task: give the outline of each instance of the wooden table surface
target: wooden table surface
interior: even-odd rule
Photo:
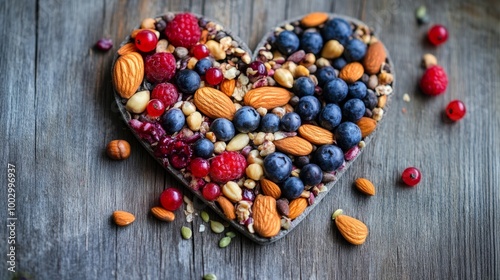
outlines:
[[[16,270],[31,279],[201,279],[204,274],[213,273],[220,279],[500,279],[500,190],[500,97],[500,5],[498,1],[431,1],[375,0],[329,1],[325,0],[219,1],[109,1],[17,0],[0,5],[0,24],[2,39],[0,46],[0,103],[1,181],[0,216],[3,224],[8,223],[8,164],[16,165],[15,260]],[[257,245],[239,234],[226,249],[220,249],[217,244],[222,235],[207,231],[199,234],[200,217],[189,223],[180,209],[177,213],[178,219],[171,223],[160,223],[148,213],[166,186],[181,186],[152,159],[125,126],[114,104],[110,72],[113,55],[118,45],[143,18],[169,11],[187,10],[214,18],[231,29],[254,48],[265,32],[283,20],[319,10],[356,17],[373,26],[390,52],[397,72],[395,96],[375,139],[316,209],[287,237],[267,246]],[[446,94],[431,98],[419,92],[417,85],[423,71],[419,66],[421,55],[433,52],[448,73],[450,82]],[[367,243],[353,247],[345,241],[331,220],[331,214],[338,208],[366,223],[371,231]],[[430,25],[418,26],[413,12],[421,4],[426,4],[431,22],[445,24],[451,33],[448,42],[436,49],[425,42],[425,33]],[[126,139],[131,143],[133,152],[128,161],[112,162],[103,154],[106,143],[113,139]],[[452,99],[462,99],[467,106],[467,116],[456,124],[443,120],[443,109]],[[416,188],[405,188],[399,181],[401,172],[410,165],[421,168],[423,180]],[[7,269],[10,230],[4,225],[1,230],[1,280],[14,277]],[[378,195],[368,198],[354,191],[351,184],[357,177],[368,177],[377,187]],[[135,223],[125,228],[117,228],[109,218],[116,209],[128,210],[137,216]],[[107,53],[95,52],[91,46],[102,37],[112,38],[116,46]],[[190,241],[181,240],[180,226],[193,227],[194,235]],[[401,96],[407,92],[412,100],[406,103]]]

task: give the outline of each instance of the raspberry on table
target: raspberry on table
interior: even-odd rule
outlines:
[[[423,92],[428,95],[435,96],[441,94],[445,92],[448,84],[448,80],[447,75],[445,71],[442,67],[436,65],[427,69],[422,77],[420,81],[420,87]]]
[[[177,89],[174,84],[168,83],[161,83],[157,85],[156,85],[153,90],[151,94],[151,99],[158,99],[162,101],[165,107],[168,107],[176,103],[179,97],[179,94]]]
[[[210,163],[210,175],[211,179],[215,182],[221,183],[225,183],[231,180],[236,180],[240,178],[244,175],[247,164],[246,160],[244,156],[237,152],[223,152],[223,153],[213,158]]]
[[[193,14],[187,13],[182,13],[175,16],[173,20],[168,23],[165,29],[165,34],[169,42],[173,44],[174,46],[179,47],[191,48],[198,42],[201,36],[200,28],[198,24],[198,20]]]
[[[176,67],[176,61],[174,56],[170,53],[164,52],[166,53],[156,53],[150,56],[147,56],[145,60],[145,75],[147,80],[153,83],[160,83],[169,81],[175,75]]]

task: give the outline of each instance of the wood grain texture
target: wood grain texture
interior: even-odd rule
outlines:
[[[215,273],[220,279],[500,279],[500,243],[496,233],[500,231],[500,123],[497,111],[500,106],[500,59],[500,6],[493,1],[426,1],[419,3],[404,0],[338,1],[315,0],[237,1],[220,0],[162,1],[101,1],[23,0],[0,5],[0,26],[4,40],[0,47],[0,72],[4,80],[0,85],[0,134],[2,167],[0,182],[6,186],[6,163],[16,163],[18,205],[17,252],[18,270],[39,279],[200,279],[205,273]],[[357,17],[374,27],[390,52],[397,71],[396,95],[375,138],[354,165],[315,210],[286,238],[266,246],[258,246],[242,236],[237,236],[226,249],[217,248],[222,235],[213,233],[199,217],[189,224],[181,210],[173,223],[161,223],[148,213],[165,187],[181,186],[152,159],[125,127],[114,104],[110,73],[111,61],[118,44],[143,18],[158,15],[168,10],[197,12],[218,20],[254,48],[266,32],[283,20],[319,10]],[[450,82],[446,95],[429,98],[418,92],[417,83],[423,71],[419,68],[420,56],[427,52],[433,53],[448,72]],[[345,241],[329,217],[338,208],[367,224],[371,232],[364,245],[354,247]],[[449,41],[436,49],[424,41],[427,27],[415,24],[414,9],[426,3],[431,21],[444,24],[450,31]],[[125,162],[113,162],[105,156],[104,147],[112,139],[127,139],[132,145],[132,156]],[[442,117],[443,109],[452,99],[462,99],[467,106],[467,117],[458,123],[449,123]],[[423,181],[415,188],[406,188],[399,181],[401,171],[408,166],[418,166],[423,174]],[[113,211],[120,209],[135,213],[136,221],[127,228],[116,228],[110,218]],[[357,177],[369,178],[377,188],[377,196],[367,198],[353,189],[352,184]],[[116,45],[110,52],[100,53],[91,48],[100,37],[111,37]],[[3,241],[1,279],[9,279],[13,276],[6,269],[7,242]],[[6,191],[3,187],[0,203],[0,217],[5,223],[7,206]],[[190,226],[194,232],[192,240],[181,240],[180,226]],[[404,92],[412,97],[409,103],[402,100]],[[202,233],[197,232],[201,223],[208,228]],[[4,226],[0,233],[5,240],[8,233]],[[197,212],[205,207],[195,201]],[[209,211],[211,218],[221,220]]]

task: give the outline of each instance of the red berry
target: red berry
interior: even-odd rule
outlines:
[[[422,77],[420,81],[420,87],[424,94],[433,96],[441,94],[445,92],[448,84],[448,80],[447,75],[444,69],[438,65],[434,65],[427,69]]]
[[[171,211],[175,211],[176,210],[182,205],[183,201],[183,196],[181,191],[175,188],[171,187],[163,191],[160,196],[160,202],[161,206],[167,210]]]
[[[466,112],[466,108],[463,102],[459,100],[453,100],[447,105],[446,109],[446,113],[449,119],[453,121],[457,121],[461,119],[465,116]]]
[[[215,67],[211,67],[206,71],[205,76],[206,81],[211,85],[217,85],[221,83],[224,78],[222,71],[219,68]]]
[[[212,201],[218,198],[221,194],[221,190],[220,186],[214,183],[209,183],[205,185],[202,190],[202,194],[204,198],[210,201]]]
[[[420,182],[421,178],[421,174],[420,170],[414,167],[409,167],[405,169],[402,174],[402,179],[405,184],[412,187],[416,185]]]
[[[208,56],[209,56],[210,52],[208,48],[205,44],[198,44],[193,47],[191,51],[195,58],[199,60]]]
[[[157,53],[146,57],[145,62],[145,75],[147,80],[153,83],[160,83],[168,81],[175,75],[176,67],[176,62],[175,58],[172,54],[167,52]]]
[[[245,157],[237,152],[223,152],[223,153],[213,158],[210,163],[210,176],[212,181],[220,183],[225,183],[231,180],[236,180],[240,178],[244,175],[247,164]]]
[[[178,101],[179,95],[177,88],[173,84],[169,83],[161,83],[157,85],[156,85],[153,90],[151,94],[151,98],[154,99],[158,99],[162,101],[165,107],[171,106],[172,105]]]
[[[446,42],[448,38],[448,33],[447,29],[443,26],[438,24],[431,27],[428,32],[428,38],[431,43],[436,46],[440,45]]]
[[[136,34],[135,41],[135,45],[140,51],[145,52],[149,52],[155,49],[157,44],[158,40],[155,33],[150,30],[145,29],[147,30],[142,30]]]
[[[201,34],[200,28],[198,24],[198,19],[193,14],[187,13],[182,13],[175,16],[173,20],[168,23],[165,29],[165,34],[169,42],[173,44],[174,46],[179,47],[191,48],[200,40]]]
[[[103,51],[107,51],[113,47],[113,43],[111,39],[103,38],[97,41],[95,46],[98,50]]]
[[[194,158],[190,163],[190,169],[193,176],[198,178],[207,176],[209,172],[210,166],[209,161],[205,159],[201,158]]]
[[[148,103],[146,109],[147,112],[149,116],[153,117],[157,117],[161,116],[164,112],[165,111],[165,107],[162,101],[158,99],[151,99]]]

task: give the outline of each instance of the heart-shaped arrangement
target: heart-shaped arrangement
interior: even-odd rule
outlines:
[[[386,103],[392,92],[394,78],[391,64],[383,44],[377,40],[370,28],[360,21],[343,16],[318,12],[282,24],[266,35],[253,56],[241,40],[219,24],[200,16],[188,13],[170,13],[154,19],[146,19],[123,43],[115,57],[112,73],[116,100],[126,123],[151,155],[190,190],[233,226],[252,240],[261,244],[270,243],[284,236],[302,220],[326,194],[368,143],[384,112]]]

